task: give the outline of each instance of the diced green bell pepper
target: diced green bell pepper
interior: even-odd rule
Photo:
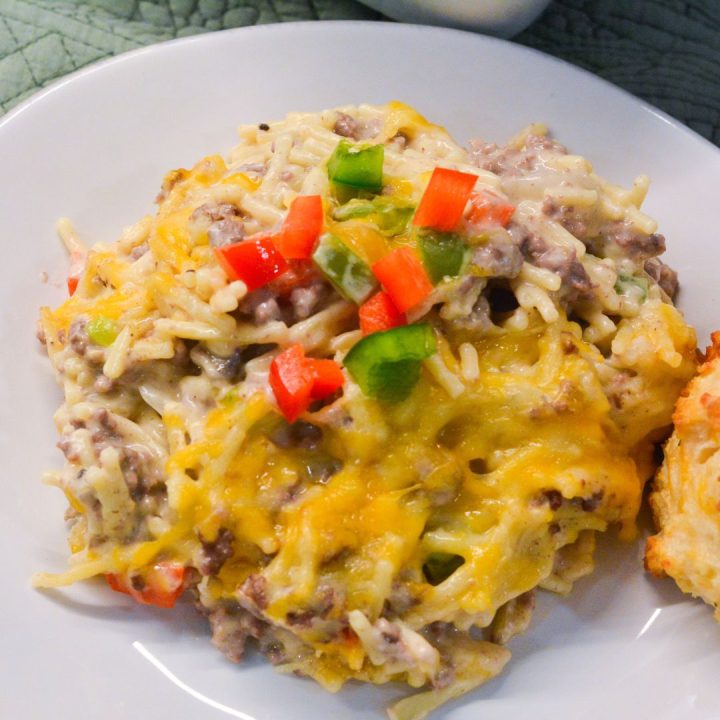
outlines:
[[[333,183],[378,193],[382,189],[384,154],[384,145],[355,145],[346,140],[341,140],[328,160],[328,176]]]
[[[352,347],[344,359],[344,365],[365,395],[389,402],[396,402],[405,399],[410,393],[420,377],[421,362],[434,354],[437,348],[434,332],[428,323],[420,323],[394,328],[387,331],[374,333],[365,337]]]
[[[228,407],[232,406],[239,400],[240,396],[237,387],[233,386],[221,397],[219,401],[222,406]]]
[[[113,320],[104,316],[99,316],[87,322],[86,330],[88,338],[93,344],[105,347],[112,345],[116,338],[119,332],[117,325]]]
[[[647,298],[648,292],[648,279],[641,277],[637,277],[623,274],[619,274],[615,284],[615,291],[620,295],[636,295],[642,304]]]
[[[312,257],[318,267],[344,297],[358,304],[362,303],[377,288],[377,282],[369,266],[344,243],[338,238],[329,233],[325,233],[320,238]]]
[[[338,208],[333,213],[333,218],[340,221],[365,217],[370,217],[377,225],[380,230],[390,236],[395,236],[403,233],[406,229],[414,211],[415,206],[407,201],[391,197],[379,196],[371,200],[354,199]]]
[[[418,248],[425,267],[433,283],[437,284],[446,277],[455,277],[460,274],[469,257],[469,248],[457,234],[440,232],[424,229],[418,233]]]
[[[441,552],[437,552],[429,554],[423,566],[423,571],[428,582],[433,585],[438,585],[452,575],[465,561],[463,556]]]

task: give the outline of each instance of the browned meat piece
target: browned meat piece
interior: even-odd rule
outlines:
[[[89,341],[86,330],[86,325],[87,323],[85,319],[77,319],[69,326],[68,339],[70,346],[74,352],[81,356],[85,355]]]
[[[464,330],[469,332],[482,334],[493,326],[490,316],[490,307],[487,299],[481,294],[486,281],[480,277],[471,275],[465,277],[454,287],[452,300],[445,303],[440,310],[440,317],[452,328]]]
[[[481,269],[484,275],[511,278],[516,277],[522,268],[523,256],[517,245],[511,242],[502,242],[491,239],[488,243],[474,248],[472,258],[472,264]]]
[[[333,132],[340,136],[349,138],[353,140],[360,140],[374,137],[379,132],[381,125],[380,121],[376,119],[365,122],[361,122],[346,113],[338,112],[336,122],[333,128]]]
[[[307,609],[300,611],[292,611],[287,613],[286,619],[289,625],[307,628],[311,627],[316,618],[325,619],[336,604],[335,591],[330,587],[323,587],[318,589],[318,596]]]
[[[258,641],[259,648],[262,654],[266,656],[274,666],[288,662],[287,653],[282,643],[270,632],[266,632],[261,635]]]
[[[470,313],[466,316],[454,318],[447,321],[452,328],[472,333],[483,334],[493,325],[490,315],[490,306],[486,297],[482,295],[477,298]]]
[[[391,620],[395,616],[400,616],[419,603],[420,599],[415,595],[407,585],[399,581],[395,581],[392,586],[390,594],[386,602],[386,611]]]
[[[256,325],[260,326],[272,321],[282,320],[282,313],[279,305],[277,301],[277,295],[273,293],[271,289],[266,286],[247,295],[240,304],[239,311],[243,314],[250,315]]]
[[[576,298],[589,295],[594,287],[582,263],[576,259],[573,259],[566,273],[561,275],[564,283],[568,285]]]
[[[573,500],[579,503],[583,511],[588,512],[594,512],[600,505],[604,496],[604,490],[600,490],[585,498],[574,498]]]
[[[247,349],[237,348],[227,357],[222,357],[214,354],[199,345],[192,349],[190,356],[192,362],[203,370],[213,379],[225,379],[233,383],[237,382],[243,379],[245,375],[245,363],[247,359],[245,355]],[[275,346],[270,345],[263,347],[271,348]]]
[[[243,657],[247,640],[251,638],[260,639],[267,625],[239,606],[233,606],[232,608],[220,607],[211,611],[208,616],[212,633],[212,643],[229,659],[234,662],[240,662]]]
[[[216,222],[241,217],[240,209],[234,205],[229,203],[205,203],[194,210],[190,218],[192,221],[204,219],[212,222]]]
[[[205,203],[194,210],[191,216],[190,221],[209,223],[207,230],[210,244],[215,247],[219,247],[241,241],[245,237],[244,225],[242,221],[240,209],[231,203]]]
[[[342,112],[337,112],[338,117],[332,131],[338,135],[356,140],[359,139],[361,131],[361,127],[357,120],[350,115]]]
[[[606,246],[614,244],[623,250],[623,254],[634,259],[647,259],[655,257],[664,253],[666,248],[664,236],[658,233],[646,234],[638,231],[626,222],[616,222],[602,229],[601,234]]]
[[[469,161],[481,168],[502,176],[515,176],[534,171],[542,162],[538,150],[549,150],[556,153],[565,154],[567,150],[560,144],[545,136],[531,135],[526,138],[524,147],[520,150],[507,146],[499,146],[493,143],[486,143],[481,140],[473,140],[470,144]]]
[[[91,436],[92,442],[101,450],[123,439],[117,431],[117,424],[106,408],[98,408],[93,411],[92,416],[92,420],[96,424]]]
[[[235,219],[225,219],[212,223],[208,229],[208,236],[210,243],[213,247],[220,247],[241,241],[245,235],[244,225],[242,221]]]
[[[542,492],[541,497],[549,506],[551,510],[555,511],[559,509],[562,505],[563,501],[563,497],[561,493],[557,490],[553,489],[549,489]]]
[[[557,201],[550,197],[546,197],[543,203],[542,210],[545,215],[562,225],[565,229],[577,238],[584,241],[589,235],[589,228],[587,220],[573,206],[561,205]]]
[[[538,267],[545,268],[557,273],[561,278],[565,287],[577,297],[591,293],[593,286],[582,263],[577,259],[574,251],[551,244],[542,238],[531,233],[526,236],[521,245],[522,251],[527,260]]]
[[[248,577],[240,588],[239,595],[246,599],[250,608],[262,610],[266,608],[268,603],[267,596],[267,580],[263,575],[253,574]]]
[[[283,321],[289,326],[321,310],[333,297],[334,292],[312,265],[306,261],[291,261],[289,269],[275,280],[264,287],[250,293],[240,302],[239,313],[251,316],[256,325],[262,325],[272,321]]]
[[[270,440],[278,447],[282,449],[301,448],[308,450],[313,450],[317,448],[322,441],[323,435],[322,429],[316,425],[302,421],[297,421],[291,424],[282,423],[270,436]]]
[[[490,638],[492,642],[503,645],[508,643],[512,638],[526,630],[530,623],[535,605],[535,596],[534,591],[529,591],[514,598],[499,608],[497,613],[490,627]]]
[[[127,486],[134,501],[144,500],[147,496],[153,496],[152,503],[156,502],[164,492],[164,475],[148,449],[128,439],[123,433],[116,417],[105,408],[96,408],[87,424],[76,420],[72,424],[75,429],[85,429],[90,432],[90,437],[95,453],[99,456],[104,449],[112,447],[118,451],[120,466]],[[79,462],[83,445],[81,440],[75,436],[73,430],[63,435],[57,446],[65,455],[68,462]]]
[[[528,150],[548,150],[560,154],[567,154],[567,150],[561,143],[546,135],[541,135],[529,134],[525,141],[525,148]]]
[[[677,272],[657,258],[653,258],[646,261],[644,265],[645,270],[658,284],[665,293],[672,299],[675,297],[679,286]]]
[[[542,238],[532,233],[526,233],[521,245],[521,249],[522,253],[528,261],[540,267],[552,270],[557,272],[561,268],[566,267],[566,272],[573,259],[573,254],[565,249],[553,244],[551,244]]]
[[[198,568],[203,575],[213,576],[217,574],[226,560],[232,556],[235,537],[233,532],[226,528],[221,528],[215,540],[211,541],[207,541],[201,538],[202,550],[202,557]]]
[[[294,315],[298,320],[304,319],[310,316],[323,298],[327,297],[327,286],[323,281],[319,279],[306,287],[302,287],[293,289],[290,295],[290,301],[293,307]]]
[[[81,446],[78,442],[73,441],[71,437],[64,436],[57,442],[57,446],[63,453],[68,462],[72,463],[79,462],[81,455]]]

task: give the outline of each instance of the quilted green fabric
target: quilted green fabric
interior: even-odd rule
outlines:
[[[373,19],[381,17],[353,0],[0,0],[0,111],[6,111],[39,88],[68,73],[95,61],[152,43],[204,32],[264,23],[319,19]]]
[[[716,0],[555,0],[537,23],[515,39],[592,71],[668,112],[720,145],[720,2]],[[316,19],[384,19],[354,0],[0,0],[0,114],[52,81],[91,62],[158,41],[214,30],[264,23]]]

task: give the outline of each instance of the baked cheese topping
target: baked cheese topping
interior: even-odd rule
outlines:
[[[567,593],[576,579],[591,570],[594,533],[615,524],[631,539],[644,481],[652,471],[652,449],[669,423],[676,396],[694,371],[695,335],[672,304],[676,275],[658,259],[665,241],[640,207],[649,183],[641,176],[629,191],[602,181],[586,159],[569,153],[534,125],[502,147],[475,141],[468,151],[401,102],[290,115],[282,121],[239,128],[240,143],[226,158],[211,156],[165,177],[155,214],[126,229],[116,243],[82,247],[67,220],[59,228],[74,258],[70,300],[41,312],[42,336],[66,398],[56,417],[67,465],[49,478],[66,493],[70,506],[70,568],[62,574],[36,576],[39,587],[57,586],[99,575],[140,602],[170,607],[182,592],[192,593],[210,619],[215,645],[238,661],[250,637],[279,669],[304,673],[334,691],[351,678],[377,683],[399,679],[424,690],[393,705],[392,718],[417,718],[497,674],[510,656],[505,643],[529,624],[535,587]]]

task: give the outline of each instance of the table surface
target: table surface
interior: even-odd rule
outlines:
[[[555,0],[536,23],[514,40],[586,68],[667,112],[716,144],[720,144],[720,3],[716,0],[644,0],[636,3],[625,0]],[[319,19],[351,19],[382,20],[383,16],[352,0],[0,0],[0,114],[59,77],[100,59],[163,40],[222,29],[263,23]]]

